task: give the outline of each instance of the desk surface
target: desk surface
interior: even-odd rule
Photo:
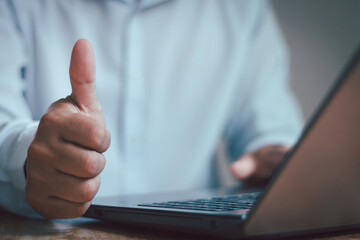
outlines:
[[[155,239],[163,240],[164,239],[202,239],[197,236],[186,234],[182,234],[171,232],[157,231],[153,230],[127,226],[113,223],[108,223],[92,219],[82,218],[67,220],[58,220],[50,222],[51,221],[28,219],[0,210],[0,239],[122,239],[126,240]],[[308,239],[335,240],[341,240],[360,239],[360,230],[356,233],[342,232],[331,236],[327,235],[314,237],[298,238],[303,240]]]

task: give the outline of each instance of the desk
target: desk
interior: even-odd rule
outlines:
[[[97,220],[85,218],[72,219],[68,220],[56,220],[51,222],[44,220],[37,220],[24,218],[7,212],[3,210],[0,210],[0,239],[69,239],[107,239],[136,240],[151,239],[164,240],[169,239],[173,240],[186,239],[209,239],[187,234],[181,234],[172,232],[158,231],[153,230],[127,226],[113,223],[108,223]],[[347,240],[360,239],[360,230],[356,233],[343,233],[331,236],[321,236],[302,238],[296,238],[303,240],[308,239],[335,240]]]

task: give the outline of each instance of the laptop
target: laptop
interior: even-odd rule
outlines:
[[[231,239],[277,237],[285,237],[323,232],[360,228],[360,48],[359,48],[308,123],[297,143],[284,158],[267,186],[260,191],[256,189],[232,188],[206,189],[183,192],[158,193],[139,195],[96,198],[84,216],[94,218],[144,226],[153,228],[178,231]]]

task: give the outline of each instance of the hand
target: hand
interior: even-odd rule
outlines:
[[[65,218],[73,218],[81,216],[85,213],[98,190],[100,185],[100,173],[105,167],[105,158],[102,153],[106,151],[110,144],[110,134],[106,128],[104,116],[96,94],[94,53],[90,43],[86,40],[82,39],[75,44],[72,53],[69,73],[73,93],[65,99],[61,99],[52,104],[40,120],[36,135],[28,150],[28,157],[26,167],[27,176],[26,193],[27,200],[34,210],[47,219]]]
[[[252,153],[244,155],[241,157],[231,165],[231,173],[238,179],[246,183],[255,184],[264,183],[269,180],[273,173],[276,168],[285,155],[289,148],[282,146],[277,146],[266,146]]]

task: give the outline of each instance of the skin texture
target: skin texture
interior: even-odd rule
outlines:
[[[28,150],[28,157],[26,166],[27,176],[26,194],[27,200],[34,210],[47,219],[70,218],[79,217],[85,213],[98,190],[100,185],[100,174],[105,165],[105,158],[102,153],[106,151],[110,144],[110,134],[105,125],[105,121],[101,106],[96,95],[94,52],[91,45],[87,40],[81,39],[74,46],[69,70],[72,89],[72,95],[53,103],[41,119],[35,137]]]
[[[245,154],[232,164],[230,170],[233,176],[238,179],[248,184],[263,184],[267,182],[271,177],[276,168],[279,164],[283,158],[286,153],[288,152],[289,148],[284,146],[270,145],[261,148],[253,153]]]

